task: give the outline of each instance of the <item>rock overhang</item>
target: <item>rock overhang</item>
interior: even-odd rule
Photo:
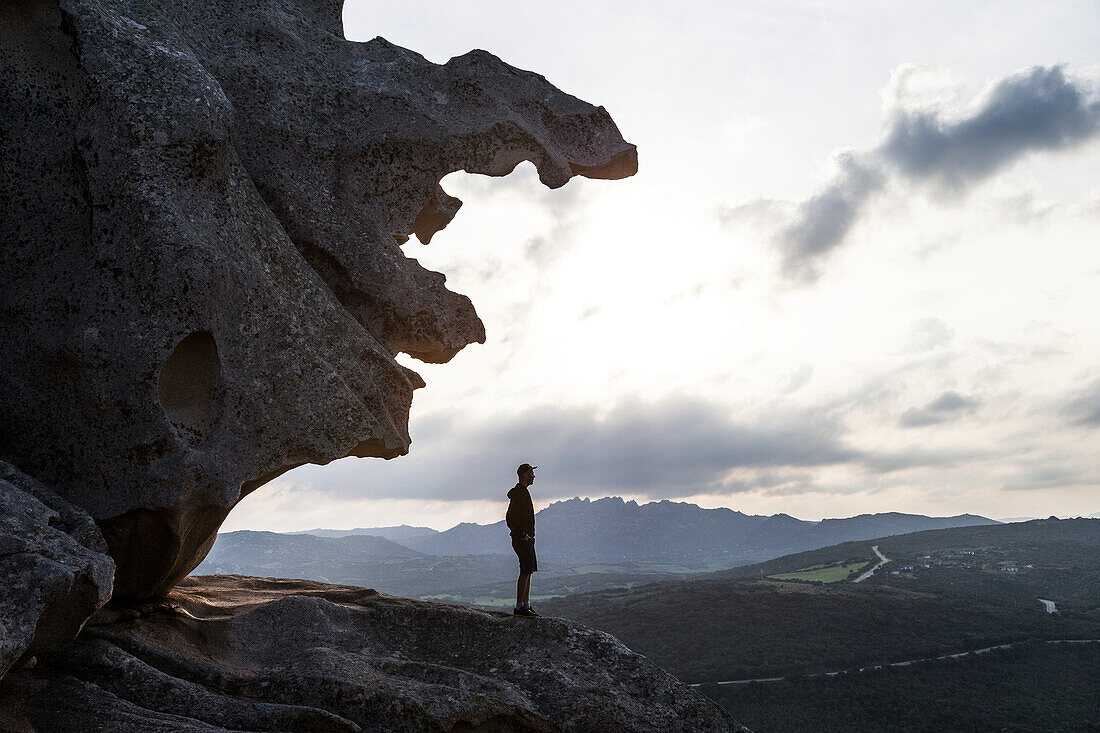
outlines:
[[[468,297],[447,290],[444,277],[402,254],[401,243],[414,233],[424,243],[448,223],[462,204],[439,185],[453,171],[505,176],[521,161],[533,162],[544,185],[559,187],[571,177],[622,178],[637,171],[636,149],[623,140],[607,112],[559,91],[542,76],[512,67],[483,50],[436,64],[380,38],[361,44],[343,39],[339,1],[246,0],[155,7],[132,0],[40,0],[5,9],[3,88],[12,112],[0,125],[3,262],[13,281],[0,300],[0,329],[10,346],[0,357],[0,385],[11,415],[0,429],[0,455],[90,513],[100,525],[117,565],[115,596],[137,598],[162,594],[201,561],[224,517],[243,496],[291,467],[353,455],[391,458],[408,452],[408,410],[422,379],[393,358],[401,351],[425,362],[444,363],[467,344],[485,341],[484,327]]]

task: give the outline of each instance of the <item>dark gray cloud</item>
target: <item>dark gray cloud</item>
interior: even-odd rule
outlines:
[[[520,410],[510,417],[472,425],[460,414],[438,415],[412,422],[413,455],[386,462],[368,459],[334,465],[315,475],[318,489],[366,498],[473,499],[500,499],[512,483],[516,464],[527,461],[540,466],[541,496],[571,496],[579,494],[629,493],[661,497],[698,493],[720,486],[733,470],[803,469],[858,460],[859,455],[844,444],[842,427],[827,415],[811,412],[789,412],[750,422],[737,420],[723,407],[695,400],[668,400],[652,403],[624,403],[606,412],[584,407],[543,407]]]
[[[717,493],[727,494],[757,492],[771,496],[792,496],[822,490],[815,482],[815,477],[812,471],[763,470],[747,478],[734,478],[722,481],[715,488]]]
[[[1002,489],[1013,491],[1027,491],[1066,487],[1077,485],[1088,480],[1087,472],[1083,468],[1066,466],[1056,463],[1047,463],[1022,470],[1019,474],[1003,484]]]
[[[885,474],[917,468],[930,468],[939,469],[956,467],[962,464],[991,459],[994,455],[987,451],[960,449],[937,449],[910,448],[902,450],[882,451],[864,454],[862,464],[874,473]]]
[[[1063,411],[1070,419],[1073,425],[1092,427],[1100,427],[1100,379],[1096,379],[1087,386],[1071,395],[1066,401]]]
[[[897,107],[890,112],[879,145],[865,152],[849,152],[841,156],[838,174],[821,192],[800,204],[792,222],[777,235],[786,274],[803,281],[816,279],[822,259],[844,241],[872,198],[891,183],[922,185],[941,198],[962,196],[968,187],[986,179],[1030,153],[1069,149],[1100,136],[1100,104],[1095,90],[1066,76],[1062,66],[1034,67],[994,83],[964,116],[952,116],[942,106],[917,109]]]
[[[583,495],[594,496],[630,494],[654,498],[754,491],[775,495],[792,495],[821,490],[814,477],[822,467],[842,465],[880,476],[912,468],[948,468],[991,458],[989,452],[914,447],[871,451],[853,448],[841,418],[843,410],[807,409],[777,409],[755,420],[740,419],[723,406],[697,400],[668,398],[657,402],[623,402],[607,411],[593,406],[518,406],[514,412],[492,420],[474,421],[455,411],[412,420],[412,454],[392,461],[349,459],[326,467],[298,470],[298,479],[314,481],[314,489],[335,495],[367,499],[500,500],[513,484],[515,467],[525,461],[539,466],[538,496],[545,500]],[[964,411],[974,401],[948,391],[924,408],[947,415]],[[843,493],[846,489],[833,487],[828,492]],[[850,491],[863,485],[855,481]]]
[[[1100,101],[1094,100],[1094,91],[1079,86],[1065,76],[1062,66],[1032,68],[997,82],[983,96],[971,114],[956,120],[948,120],[941,110],[895,110],[887,124],[886,133],[876,152],[903,175],[914,180],[932,182],[951,194],[971,183],[983,180],[1029,153],[1070,148],[1095,137],[1100,131]]]
[[[946,391],[923,407],[917,408],[910,408],[903,413],[899,421],[900,426],[908,428],[935,425],[955,420],[961,416],[973,413],[980,404],[978,400],[961,395],[954,391]]]
[[[818,262],[821,256],[838,246],[845,239],[871,197],[883,187],[887,179],[874,160],[864,160],[855,153],[844,153],[839,160],[840,170],[830,185],[820,193],[806,200],[799,205],[793,222],[780,233],[777,240],[782,250],[782,263],[784,272],[795,280],[814,281],[819,275]]]

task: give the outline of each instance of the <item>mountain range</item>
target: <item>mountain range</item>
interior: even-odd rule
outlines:
[[[666,500],[642,504],[616,497],[595,500],[576,498],[552,503],[536,515],[538,557],[563,564],[642,562],[671,562],[696,570],[745,564],[827,545],[917,531],[997,523],[993,520],[970,514],[942,517],[894,513],[866,514],[848,518],[805,521],[786,515],[748,515],[728,508],[706,509],[693,504]],[[378,535],[425,554],[454,556],[510,553],[508,530],[503,520],[492,524],[461,523],[443,532],[405,526],[344,531],[348,534]],[[313,530],[309,533],[339,536],[340,530]]]
[[[695,572],[734,567],[833,544],[932,529],[997,524],[993,520],[970,514],[942,517],[894,513],[866,514],[847,518],[805,522],[785,514],[751,515],[725,508],[707,509],[688,503],[664,501],[641,504],[615,497],[594,500],[577,498],[553,503],[536,514],[537,545],[540,561],[572,568],[589,564],[667,564],[676,572]],[[242,568],[237,572],[275,572],[280,566],[301,564],[302,560],[332,562],[394,562],[413,559],[419,555],[453,557],[511,555],[508,530],[503,520],[492,524],[461,523],[443,532],[424,527],[397,526],[346,530],[316,529],[304,533],[234,532],[221,535],[200,571],[231,566]]]

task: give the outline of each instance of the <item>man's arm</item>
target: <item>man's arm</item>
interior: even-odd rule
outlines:
[[[525,518],[526,522],[526,527],[524,528],[526,539],[533,539],[535,534],[534,521],[534,514],[533,503],[529,491],[526,493],[526,514]]]

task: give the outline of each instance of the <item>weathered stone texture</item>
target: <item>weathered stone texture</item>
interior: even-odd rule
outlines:
[[[421,378],[393,360],[400,351],[426,361],[444,361],[485,334],[469,300],[446,289],[443,275],[425,270],[399,248],[412,232],[425,242],[454,216],[460,204],[437,185],[452,170],[503,175],[524,159],[534,161],[545,184],[560,187],[573,175],[615,178],[633,174],[637,157],[605,111],[560,92],[542,78],[476,50],[440,66],[381,39],[357,44],[343,39],[339,3],[329,0],[222,0],[210,3],[151,3],[134,0],[0,1],[0,272],[0,392],[6,411],[0,426],[0,456],[86,510],[99,523],[117,565],[115,595],[137,599],[162,594],[200,562],[227,513],[244,495],[293,466],[351,455],[393,457],[408,451],[408,409]]]
[[[35,668],[14,673],[0,693],[0,710],[6,710],[12,724],[40,730],[182,731],[217,730],[286,731],[632,731],[742,731],[719,707],[607,635],[563,619],[526,619],[464,607],[389,597],[366,589],[298,581],[226,576],[186,578],[159,608],[148,607],[142,615],[107,614],[94,618],[80,638],[41,655]]]
[[[65,501],[35,480],[0,461],[0,680],[8,670],[51,644],[69,639],[76,635],[86,620],[110,599],[114,566],[99,530],[89,515]]]

